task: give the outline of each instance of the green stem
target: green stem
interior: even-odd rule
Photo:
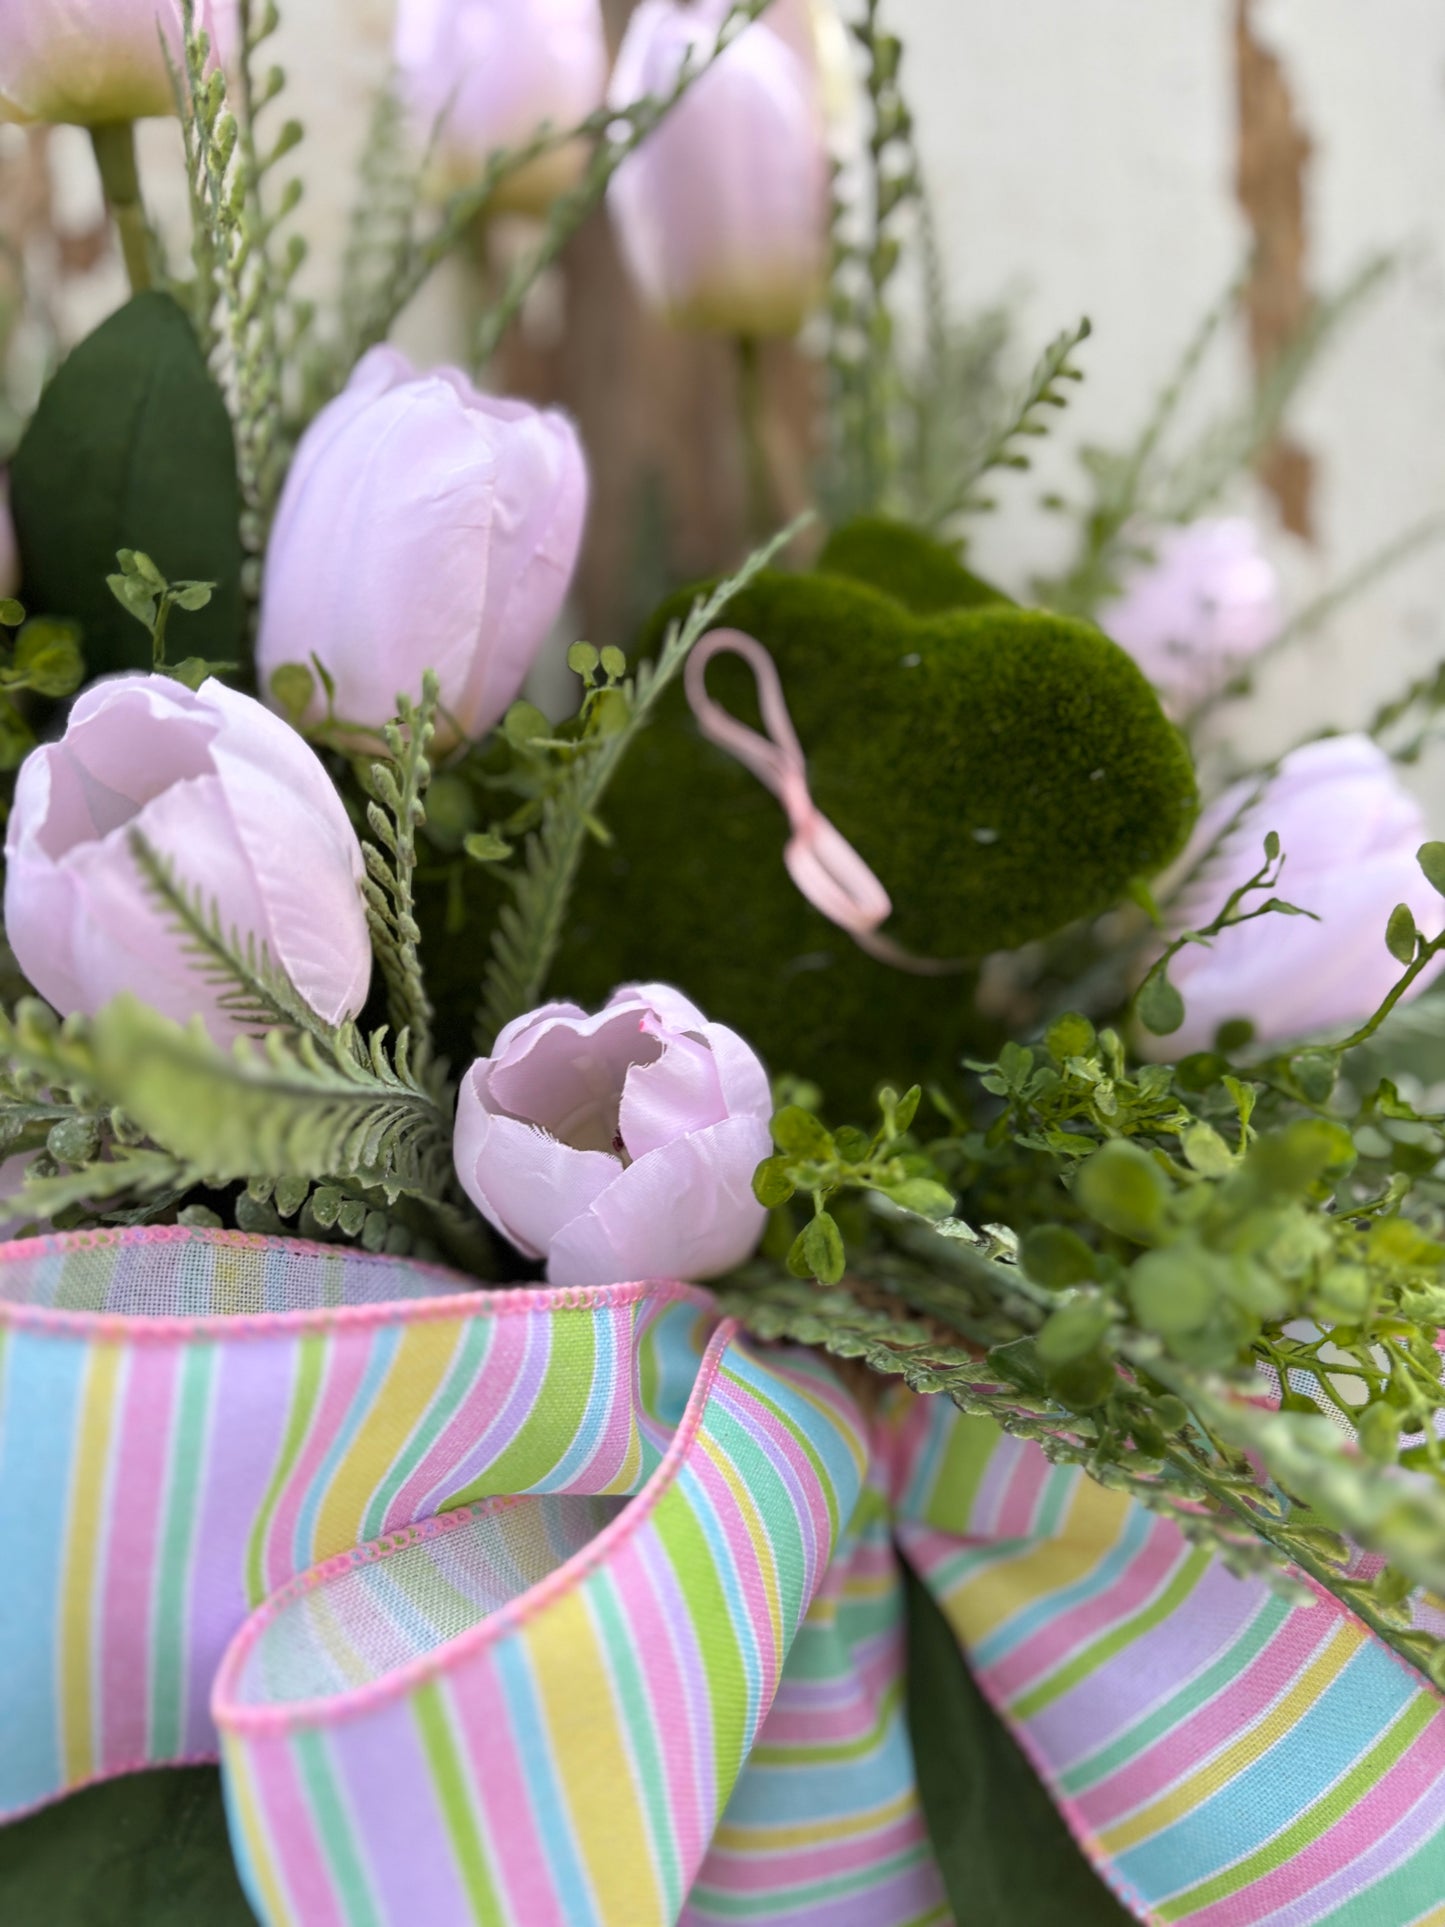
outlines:
[[[745,461],[747,514],[747,541],[763,541],[777,525],[773,486],[765,433],[766,409],[762,378],[760,344],[755,336],[738,336],[737,341],[740,417]]]
[[[107,206],[114,221],[133,294],[149,289],[154,283],[153,246],[140,189],[133,122],[113,122],[92,126],[90,133]]]

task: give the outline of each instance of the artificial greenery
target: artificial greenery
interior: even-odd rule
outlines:
[[[818,804],[879,875],[897,907],[887,932],[918,958],[969,964],[1103,910],[1176,854],[1193,818],[1195,795],[1188,754],[1135,665],[1095,629],[1000,603],[916,619],[897,601],[836,575],[769,575],[730,603],[726,621],[763,641],[777,661]],[[865,955],[799,896],[780,862],[788,826],[774,798],[731,758],[701,741],[680,694],[669,700],[616,783],[607,811],[610,844],[590,852],[558,968],[558,987],[587,999],[640,974],[682,981],[713,1014],[743,1030],[775,1066],[817,1079],[832,1097],[856,1101],[884,1069],[903,1078],[949,1075],[963,1045],[982,1036],[966,973],[907,977]],[[757,727],[756,698],[743,665],[723,659],[709,669],[709,689],[727,709]],[[976,596],[974,581],[958,569],[961,594]]]
[[[1178,852],[1197,804],[1188,751],[1133,664],[1087,621],[1147,546],[1142,527],[1198,514],[1271,435],[1321,344],[1380,277],[1374,265],[1321,307],[1250,406],[1171,453],[1165,439],[1234,297],[1202,329],[1144,429],[1120,454],[1089,450],[1075,557],[1029,610],[968,571],[957,541],[993,470],[1019,468],[1076,380],[1083,326],[1057,337],[1013,402],[1002,393],[1003,322],[950,320],[900,80],[902,50],[870,0],[859,25],[871,114],[864,220],[840,210],[831,350],[835,432],[822,492],[845,516],[810,575],[771,573],[765,549],[732,580],[667,602],[630,665],[617,648],[574,647],[580,709],[556,725],[523,701],[487,743],[437,751],[435,682],[400,710],[373,765],[328,722],[315,736],[366,839],[366,899],[379,982],[361,1025],[321,1023],[257,941],[221,927],[206,878],[183,876],[133,833],[128,848],[153,900],[239,1032],[233,1051],[128,999],[65,1022],[28,997],[0,1020],[0,1150],[28,1161],[15,1209],[32,1224],[222,1224],[441,1257],[477,1279],[516,1275],[461,1200],[450,1156],[456,1063],[550,993],[597,1001],[625,978],[669,978],[756,1043],[788,1085],[756,1189],[771,1216],[762,1254],[716,1291],[755,1333],[823,1347],[989,1419],[1164,1513],[1233,1566],[1324,1586],[1438,1682],[1445,1665],[1411,1588],[1445,1589],[1445,1451],[1436,1342],[1445,1321],[1445,1112],[1392,1063],[1390,1038],[1422,1020],[1394,1012],[1444,948],[1398,909],[1380,935],[1402,966],[1396,989],[1353,1035],[1271,1055],[1234,1036],[1173,1066],[1137,1063],[1131,1044],[1180,1026],[1171,948],[1131,991],[1126,954],[1081,975],[1068,960],[1104,951],[1089,927]],[[27,607],[0,605],[0,765],[28,747],[36,719],[17,705],[68,695],[85,671],[152,666],[188,680],[243,664],[268,524],[298,432],[518,169],[564,139],[591,141],[592,161],[480,320],[481,361],[628,154],[719,53],[687,67],[672,93],[500,155],[429,224],[393,100],[384,103],[339,308],[318,317],[295,295],[302,250],[286,227],[300,190],[277,173],[300,137],[289,121],[266,134],[285,76],[259,67],[277,9],[243,0],[240,71],[212,74],[192,6],[179,87],[193,199],[193,276],[174,293],[142,292],[71,355],[47,390],[13,465]],[[779,861],[787,827],[771,794],[697,736],[677,685],[689,648],[724,616],[772,649],[823,809],[881,876],[897,906],[887,933],[942,974],[906,976],[866,955],[798,896]],[[1267,838],[1260,870],[1185,942],[1208,942],[1248,918],[1292,913],[1275,895],[1283,852]],[[922,352],[912,356],[892,313],[909,238],[919,240],[928,310]],[[1010,971],[1033,992],[1003,1021],[976,998],[982,959],[1041,939]],[[1445,702],[1438,669],[1375,718],[1381,735]],[[758,720],[747,674],[725,660],[711,667],[712,693],[744,721]],[[167,626],[180,610],[196,657],[167,665]],[[730,12],[719,49],[764,6],[750,0]],[[1424,846],[1424,873],[1445,888],[1445,847]],[[1065,983],[1072,1008],[1052,1018],[1042,1006]]]

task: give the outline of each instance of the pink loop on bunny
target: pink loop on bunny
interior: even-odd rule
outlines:
[[[878,931],[893,909],[887,890],[854,847],[816,806],[808,784],[806,759],[786,703],[778,670],[766,647],[742,631],[722,630],[710,633],[693,650],[684,673],[687,698],[703,735],[748,768],[781,802],[793,832],[783,855],[791,878],[805,899],[879,961],[921,975],[947,975],[961,967],[956,963],[915,958]],[[727,712],[707,693],[706,670],[711,661],[721,654],[739,655],[754,672],[766,735],[758,733]]]

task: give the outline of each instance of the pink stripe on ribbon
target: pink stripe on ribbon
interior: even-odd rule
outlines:
[[[961,968],[957,962],[915,958],[878,931],[893,909],[887,891],[860,855],[814,803],[807,781],[806,759],[790,715],[774,660],[762,643],[738,630],[717,630],[696,645],[685,668],[687,698],[702,734],[745,766],[781,802],[793,832],[783,855],[790,876],[805,899],[879,961],[919,975],[947,975]],[[707,665],[720,654],[736,654],[753,669],[766,736],[742,724],[709,696],[706,686]]]

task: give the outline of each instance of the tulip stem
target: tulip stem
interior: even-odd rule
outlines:
[[[754,336],[742,335],[737,338],[740,413],[745,459],[747,494],[747,536],[750,541],[764,540],[773,530],[778,520],[766,440],[766,410],[759,340]]]
[[[133,294],[150,288],[155,281],[153,241],[142,200],[137,163],[133,122],[119,121],[92,126],[90,133],[106,202],[116,228]]]

